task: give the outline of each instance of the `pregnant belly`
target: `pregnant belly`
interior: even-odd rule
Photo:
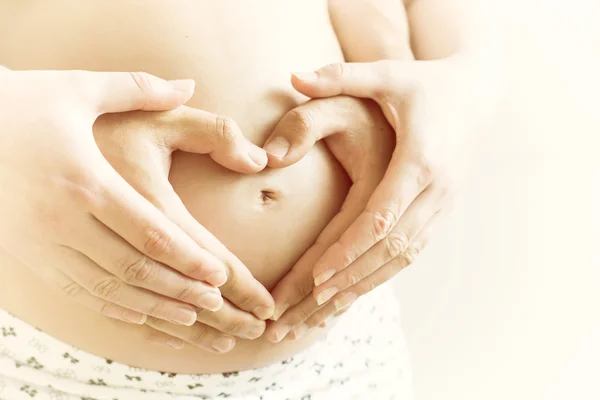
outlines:
[[[168,79],[191,78],[197,80],[196,93],[188,105],[234,118],[248,138],[258,144],[263,143],[278,120],[288,111],[305,100],[293,91],[289,82],[289,72],[308,70],[343,59],[328,19],[326,1],[186,1],[123,0],[116,2],[67,0],[15,2],[0,0],[0,63],[14,69],[78,69],[116,71],[146,71]],[[250,177],[224,170],[207,157],[184,153],[175,154],[169,179],[193,215],[238,256],[267,288],[271,288],[288,270],[338,210],[348,189],[348,178],[324,146],[320,145],[298,164],[282,170],[268,170]],[[311,345],[318,337],[314,334],[297,341],[274,345],[261,338],[254,341],[239,340],[235,349],[228,354],[217,355],[189,346],[179,351],[161,348],[139,340],[135,326],[115,322],[87,310],[49,287],[24,266],[0,251],[0,307],[66,342],[98,355],[143,368],[182,373],[209,373],[253,368],[281,360]]]

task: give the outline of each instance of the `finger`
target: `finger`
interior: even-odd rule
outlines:
[[[179,227],[130,186],[107,162],[104,168],[98,168],[96,177],[83,177],[82,189],[75,192],[90,210],[92,215],[143,254],[174,269],[191,278],[209,283],[215,286],[220,286],[226,281],[227,277],[224,265],[211,254],[196,243]]]
[[[326,247],[318,243],[316,243],[304,253],[294,266],[277,284],[271,292],[275,302],[275,309],[271,319],[276,321],[291,307],[297,304],[307,297],[310,297],[314,286],[312,278],[312,269],[314,261],[323,253]]]
[[[194,81],[189,79],[181,80],[167,81],[152,75],[141,72],[107,72],[69,71],[68,76],[80,91],[83,98],[95,105],[97,114],[112,113],[137,110],[156,111],[173,109],[187,102],[192,96],[194,92]]]
[[[282,340],[296,327],[296,335],[301,334],[305,327],[303,324],[311,315],[319,309],[319,307],[312,296],[308,296],[296,305],[288,309],[279,319],[268,326],[265,332],[265,336],[270,342],[277,343]]]
[[[294,73],[292,77],[292,84],[296,90],[305,95],[312,98],[332,97],[342,94],[355,97],[370,98],[376,100],[380,99],[382,94],[387,92],[393,83],[396,92],[410,85],[415,71],[414,62],[410,63],[399,61],[392,61],[384,60],[370,63],[339,63],[331,64],[313,72]]]
[[[224,353],[232,350],[235,345],[235,338],[224,334],[204,324],[198,323],[188,327],[179,326],[165,321],[154,318],[148,318],[146,324],[158,331],[173,337],[178,338],[197,347],[213,352],[220,353]]]
[[[84,255],[72,249],[62,247],[61,258],[68,265],[76,266],[68,271],[62,270],[62,272],[93,295],[101,299],[149,316],[167,320],[175,323],[189,326],[195,322],[197,317],[195,308],[188,305],[126,284],[97,265]]]
[[[356,300],[358,298],[356,294],[352,292],[342,294],[333,301],[326,304],[308,318],[305,323],[308,329],[312,329],[318,326],[332,318],[340,316],[346,312]]]
[[[426,225],[419,233],[415,239],[411,242],[406,251],[377,270],[375,272],[352,287],[339,294],[330,301],[335,301],[339,296],[343,296],[349,293],[352,293],[357,296],[361,296],[371,291],[392,278],[403,269],[413,263],[429,242],[433,231],[447,213],[447,211],[443,210],[433,215]]]
[[[185,341],[177,337],[172,336],[159,330],[155,329],[149,325],[142,325],[142,335],[144,339],[151,343],[153,343],[161,346],[170,347],[177,350],[181,350],[185,345]]]
[[[313,294],[318,304],[323,304],[340,292],[356,284],[393,259],[405,252],[412,241],[435,213],[439,210],[439,194],[430,186],[417,197],[400,218],[398,223],[386,237],[377,243],[341,272],[337,273],[331,278],[314,289]]]
[[[111,318],[123,321],[128,323],[143,324],[146,322],[146,315],[101,299],[91,294],[80,285],[75,282],[59,270],[50,267],[45,274],[45,280],[50,283],[55,285],[60,291],[81,304],[92,310]]]
[[[165,215],[183,229],[191,238],[214,256],[224,268],[226,272],[226,282],[219,287],[222,295],[240,309],[252,313],[257,317],[264,320],[272,316],[274,305],[272,296],[267,290],[252,274],[247,267],[216,238],[193,218],[180,199],[172,189],[162,191],[164,208]]]
[[[375,190],[363,212],[343,234],[337,242],[331,246],[317,262],[314,269],[315,286],[319,286],[352,263],[378,242],[384,238],[391,232],[406,209],[414,200],[430,183],[430,176],[419,164],[411,160],[402,149],[397,148],[384,177]]]
[[[240,309],[251,313],[261,320],[266,320],[272,316],[274,309],[274,302],[272,296],[266,289],[236,257],[231,257],[225,261],[229,272],[227,281],[220,289],[223,296]]]
[[[316,142],[325,137],[338,133],[343,133],[355,118],[357,113],[362,113],[363,110],[356,107],[356,103],[345,97],[341,97],[333,101],[329,100],[311,101],[297,107],[288,112],[279,122],[263,147],[269,156],[269,167],[281,168],[288,166],[298,161],[309,152]]]
[[[263,169],[267,164],[267,156],[265,151],[248,140],[242,133],[238,125],[231,119],[189,107],[181,107],[165,115],[165,122],[169,124],[172,133],[164,138],[168,147],[188,152],[203,154],[209,154],[214,161],[231,170],[243,173],[254,173]]]
[[[327,248],[331,246],[357,217],[360,213],[367,201],[371,192],[371,182],[368,178],[357,182],[351,187],[339,213],[332,219],[319,236],[315,244],[304,253],[291,270],[276,286],[271,292],[275,301],[275,309],[272,319],[276,321],[284,314],[289,307],[297,304],[303,299],[310,295],[314,287],[313,277],[312,273],[315,261],[321,257]]]
[[[199,307],[217,311],[223,303],[219,290],[214,287],[203,282],[193,280],[170,268],[142,254],[97,220],[91,220],[86,227],[80,230],[77,244],[73,248],[84,254],[101,267],[127,284],[143,288],[155,293]],[[98,247],[99,240],[103,243],[102,247]]]
[[[216,312],[212,312],[208,310],[201,309],[197,310],[197,321],[214,328],[219,331],[226,334],[252,340],[258,338],[263,334],[266,325],[264,321],[256,318],[251,314],[239,310],[226,300],[222,308]]]

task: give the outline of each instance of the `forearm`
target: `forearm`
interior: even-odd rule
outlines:
[[[481,59],[485,57],[486,59],[495,58],[500,55],[501,31],[499,4],[499,0],[413,0],[407,10],[411,36],[411,46],[416,58],[422,60],[429,60],[442,58],[460,53]]]
[[[408,60],[413,59],[410,43],[409,28],[407,17],[403,2],[399,0],[329,0],[329,9],[331,21],[345,56],[347,62],[367,62],[385,59]]]

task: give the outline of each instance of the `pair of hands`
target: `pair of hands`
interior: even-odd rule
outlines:
[[[175,109],[190,99],[194,91],[194,81],[167,81],[142,73],[104,73],[77,71],[1,71],[0,76],[0,184],[0,245],[58,289],[97,312],[122,321],[169,330],[193,326],[200,320],[211,324],[202,336],[197,330],[191,333],[199,344],[217,351],[225,351],[233,346],[232,337],[221,332],[254,339],[263,333],[266,319],[273,314],[273,298],[240,261],[190,215],[167,181],[171,152],[181,150],[209,154],[217,162],[236,171],[250,173],[263,169],[267,162],[267,153],[245,139],[233,122],[212,114],[184,107],[168,112],[143,115],[133,113],[121,124],[110,123],[114,113],[136,110],[154,111]],[[183,347],[183,341],[153,329],[148,334],[149,339],[176,347]],[[225,317],[217,320],[211,311],[217,311]]]
[[[190,217],[166,180],[171,152],[177,149],[208,154],[224,166],[240,172],[257,172],[267,165],[266,153],[244,139],[233,122],[187,107],[160,116],[161,124],[168,130],[178,118],[188,119],[188,129],[172,128],[166,138],[152,133],[137,135],[145,127],[139,122],[115,131],[115,141],[145,144],[147,151],[142,157],[126,158],[118,173],[112,168],[123,154],[98,149],[90,133],[92,123],[100,114],[138,109],[161,110],[178,107],[190,98],[193,90],[190,81],[168,83],[144,74],[118,74],[71,72],[0,74],[3,96],[18,113],[0,120],[12,135],[3,135],[2,184],[16,195],[10,199],[1,197],[5,227],[0,234],[0,244],[65,291],[92,308],[110,316],[155,327],[148,338],[180,349],[185,341],[216,351],[227,351],[235,345],[234,335],[252,339],[263,334],[265,318],[278,320],[268,328],[267,337],[273,341],[300,337],[309,329],[346,310],[356,298],[383,283],[413,261],[428,240],[433,227],[445,213],[462,176],[477,120],[465,112],[475,112],[482,92],[474,89],[469,64],[458,57],[430,62],[385,61],[367,64],[335,64],[306,77],[294,76],[294,88],[311,97],[334,97],[312,101],[286,114],[265,146],[270,167],[283,167],[299,160],[318,139],[326,137],[327,144],[351,177],[353,185],[342,210],[272,293],[275,303],[241,263]],[[212,308],[199,299],[208,294],[219,297],[218,285],[228,301],[217,300]],[[387,124],[373,103],[337,96],[341,94],[372,99],[382,108]],[[30,116],[35,109],[35,118],[27,118],[28,124],[14,125],[14,115]],[[24,87],[34,87],[38,96],[34,105]],[[166,177],[161,183],[147,177],[160,172]],[[203,127],[202,141],[198,141],[197,123]],[[388,140],[393,129],[396,142],[395,149]],[[113,251],[97,252],[90,244]],[[56,147],[60,143],[69,143],[69,150]],[[84,272],[74,266],[88,264]],[[141,183],[128,186],[125,180]]]
[[[363,141],[374,143],[365,136],[379,135],[383,132],[354,132],[342,129],[326,114],[301,106],[294,113],[294,118],[302,122],[300,131],[289,130],[282,122],[265,147],[270,154],[269,165],[286,166],[300,159],[316,140],[323,138],[352,179],[353,185],[341,211],[324,230],[313,247],[308,250],[272,292],[275,302],[274,322],[267,328],[266,337],[273,342],[299,338],[317,326],[326,326],[328,320],[345,312],[356,299],[387,281],[413,262],[428,243],[435,228],[450,211],[455,196],[468,173],[469,162],[482,136],[479,132],[494,111],[497,78],[484,74],[478,60],[462,53],[448,58],[434,61],[382,61],[371,63],[345,63],[329,65],[315,72],[296,74],[291,81],[298,91],[312,98],[333,98],[342,95],[371,99],[377,103],[394,131],[395,145],[388,165],[386,149],[364,147]],[[380,156],[385,159],[386,172],[380,172]]]

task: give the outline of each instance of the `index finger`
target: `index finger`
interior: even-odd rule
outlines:
[[[197,244],[181,228],[171,221],[167,217],[136,191],[104,160],[104,165],[100,173],[101,179],[83,176],[79,187],[74,191],[87,205],[91,210],[92,215],[143,254],[172,268],[191,278],[207,282],[215,286],[220,286],[225,283],[227,277],[224,265],[211,253]]]
[[[368,199],[372,189],[369,178],[357,182],[352,186],[342,206],[342,210],[334,217],[319,236],[315,244],[304,253],[291,270],[277,285],[272,291],[275,302],[275,310],[272,319],[277,320],[291,307],[295,306],[309,296],[314,287],[311,271],[315,262],[322,258],[326,250],[339,239],[343,232],[347,229],[360,213]]]
[[[317,262],[313,271],[314,283],[316,287],[327,281],[338,272],[346,268],[374,245],[388,235],[397,223],[400,217],[416,197],[424,190],[428,183],[428,178],[422,176],[422,169],[414,163],[400,150],[396,149],[389,166],[382,180],[375,190],[363,212],[359,216],[341,236],[339,240],[330,247]]]
[[[181,200],[176,194],[172,193],[167,202],[168,206],[166,213],[169,218],[180,226],[195,242],[200,244],[222,264],[226,272],[226,281],[220,288],[222,295],[242,310],[250,312],[260,319],[265,319],[271,316],[274,308],[273,300],[270,294],[262,284],[257,280],[243,263],[232,253],[212,234],[195,220],[185,207]]]

